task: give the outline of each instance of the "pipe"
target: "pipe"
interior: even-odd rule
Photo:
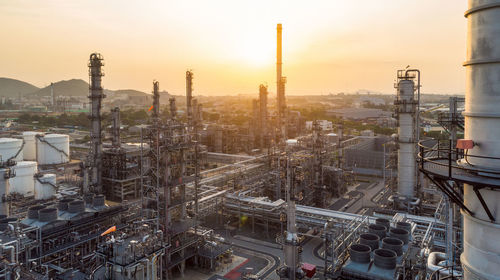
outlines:
[[[11,245],[9,246],[2,246],[2,250],[10,250],[10,262],[15,262],[15,247]]]
[[[462,272],[455,270],[445,266],[439,265],[440,262],[445,261],[446,261],[447,257],[445,253],[439,252],[431,252],[428,257],[427,260],[427,269],[432,273],[439,270],[440,277],[441,276],[449,276],[451,275],[459,277],[462,276]]]

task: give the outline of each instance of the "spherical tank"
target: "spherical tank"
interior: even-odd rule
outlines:
[[[10,138],[0,138],[0,151],[1,161],[5,161],[13,157],[15,157],[16,162],[17,161],[22,161],[23,159],[23,153],[22,149],[23,141],[22,139]]]
[[[57,164],[69,162],[69,136],[62,134],[47,134],[37,139],[37,158],[39,164]]]
[[[34,175],[37,171],[37,162],[31,161],[21,161],[14,166],[10,168],[15,174],[15,176],[9,179],[9,183],[7,191],[8,194],[13,193],[18,193],[24,195],[34,195]]]

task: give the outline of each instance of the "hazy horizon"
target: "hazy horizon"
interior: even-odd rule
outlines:
[[[461,65],[465,58],[466,23],[463,13],[466,9],[466,1],[443,0],[438,3],[429,0],[413,1],[390,0],[378,1],[317,1],[313,4],[296,1],[171,1],[87,1],[83,2],[47,1],[18,1],[12,2],[0,0],[0,24],[8,27],[0,30],[3,39],[0,49],[4,57],[0,76],[17,79],[42,87],[61,80],[78,79],[87,80],[87,63],[90,53],[97,51],[103,55],[105,60],[103,86],[108,89],[133,89],[150,93],[153,79],[160,80],[160,88],[176,95],[184,94],[186,69],[193,69],[195,94],[219,96],[256,93],[260,83],[267,84],[271,93],[275,92],[276,23],[283,23],[283,73],[288,79],[286,89],[287,95],[322,94],[352,92],[363,89],[389,94],[394,92],[393,83],[397,70],[409,65],[422,71],[422,93],[462,94],[465,87],[465,71]]]

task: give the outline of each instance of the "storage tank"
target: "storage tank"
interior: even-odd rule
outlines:
[[[49,134],[37,137],[37,159],[39,164],[57,164],[69,162],[69,136],[62,134]]]
[[[18,193],[24,195],[34,195],[34,180],[35,182],[34,176],[37,172],[37,162],[31,161],[19,161],[16,165],[11,167],[11,170],[15,173],[15,177],[10,178],[8,187],[7,194],[14,193]]]
[[[34,192],[36,201],[37,200],[41,200],[48,199],[54,196],[56,192],[56,175],[54,174],[44,174],[44,175],[36,177],[35,178],[35,185]]]
[[[27,132],[23,132],[24,147],[23,148],[23,159],[26,161],[35,161],[37,160],[36,141],[36,135],[42,135],[44,134],[40,132],[30,131],[25,131]]]
[[[10,170],[7,168],[1,168],[0,171],[0,215],[8,215],[8,204],[7,202],[3,202],[1,198],[5,195],[7,195],[7,191],[9,188],[9,181],[8,179],[10,174]]]
[[[23,153],[22,149],[23,145],[23,141],[22,139],[10,138],[0,138],[0,153],[1,159],[2,161],[6,161],[11,158],[12,158],[13,156],[16,161],[22,161],[23,159]]]

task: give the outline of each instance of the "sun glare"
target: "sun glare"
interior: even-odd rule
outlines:
[[[273,48],[274,44],[273,37],[266,34],[260,34],[252,32],[247,32],[244,36],[241,57],[247,64],[252,66],[259,67],[268,65],[274,63],[274,56],[275,48]]]

